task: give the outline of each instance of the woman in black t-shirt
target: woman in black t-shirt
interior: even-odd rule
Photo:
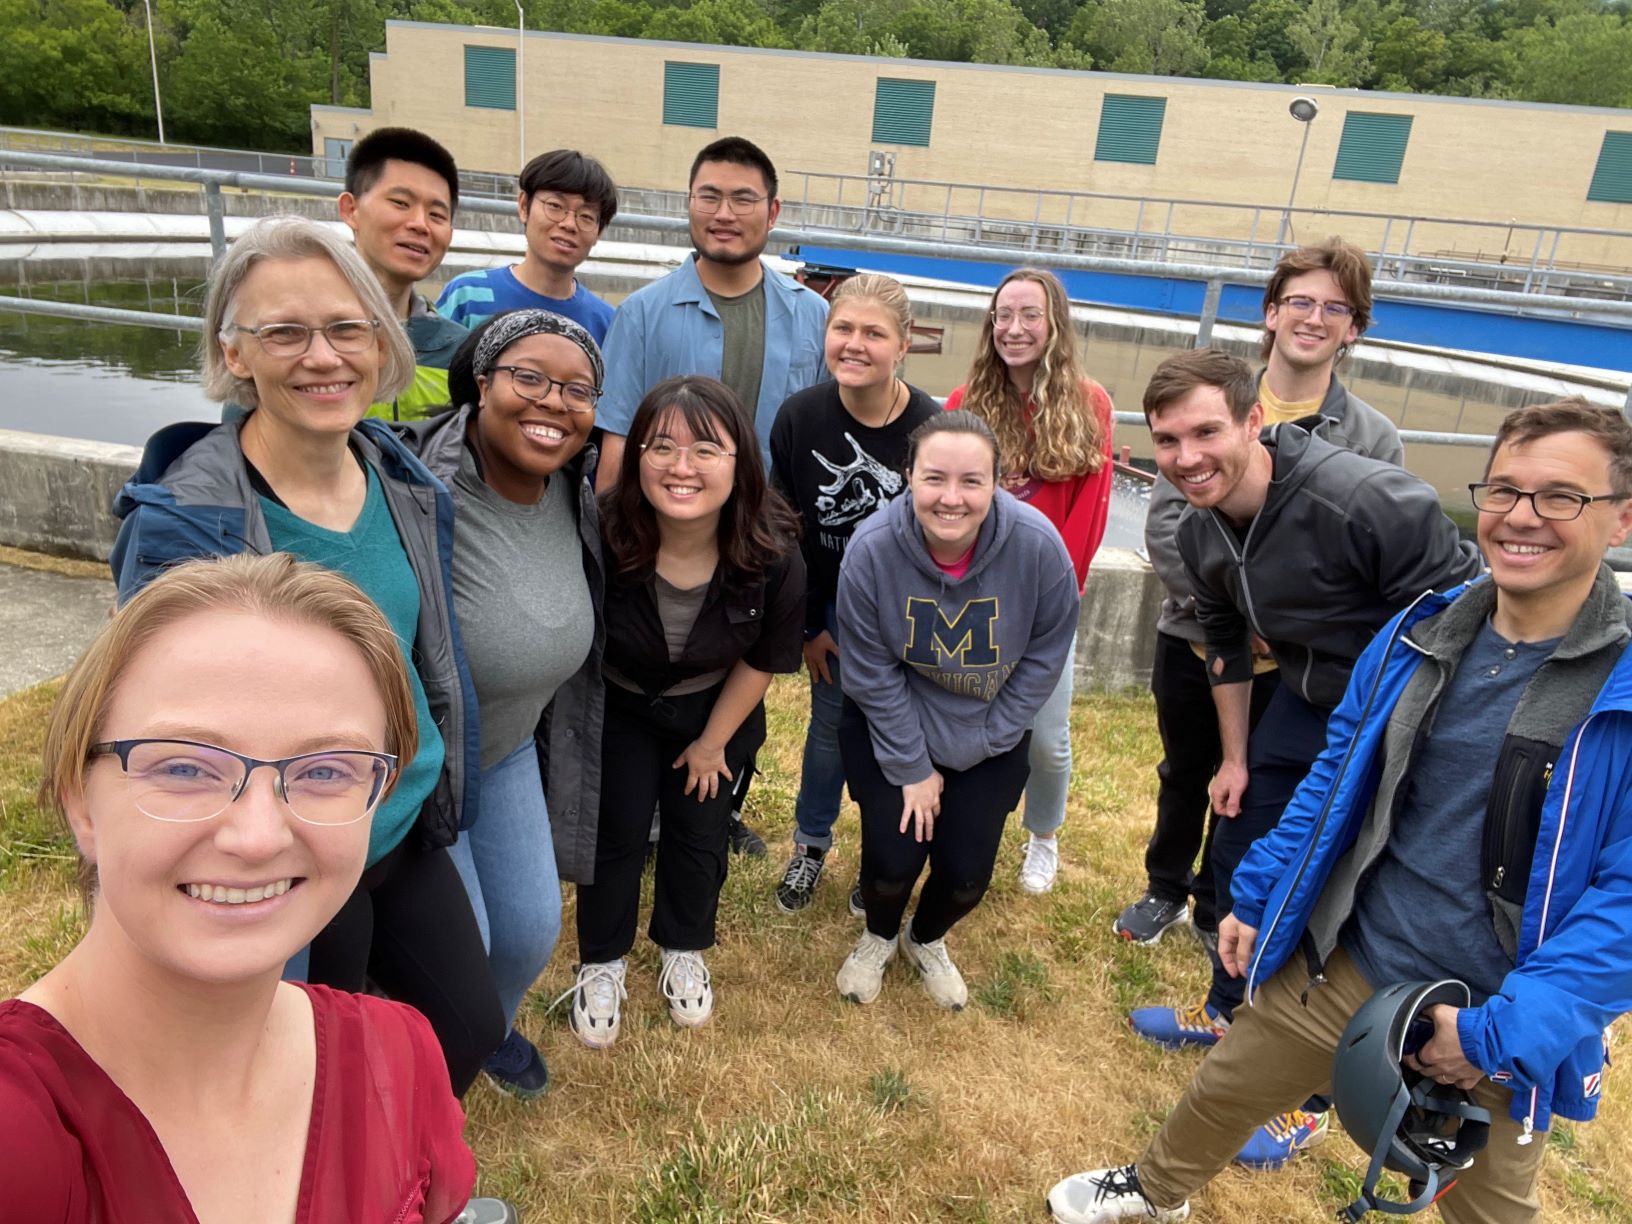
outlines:
[[[772,479],[800,511],[803,528],[801,546],[807,569],[804,658],[811,680],[811,712],[795,814],[795,845],[775,898],[783,912],[796,912],[810,904],[831,842],[845,781],[837,734],[843,699],[834,610],[840,562],[854,527],[907,486],[903,471],[909,434],[940,410],[932,398],[897,375],[910,343],[911,307],[902,285],[890,277],[865,273],[845,281],[834,296],[826,328],[825,359],[833,380],[796,393],[782,405],[771,434]],[[852,910],[860,914],[859,899],[852,898]]]

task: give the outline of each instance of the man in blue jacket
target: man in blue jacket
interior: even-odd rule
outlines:
[[[1469,985],[1473,1006],[1431,1008],[1434,1035],[1408,1063],[1438,1081],[1467,1089],[1493,1116],[1489,1146],[1437,1205],[1448,1224],[1528,1224],[1541,1218],[1534,1185],[1545,1143],[1533,1141],[1555,1115],[1584,1122],[1595,1115],[1605,1063],[1604,1031],[1632,1006],[1632,651],[1632,607],[1602,557],[1632,534],[1632,424],[1575,398],[1518,410],[1502,422],[1484,480],[1471,487],[1491,579],[1420,598],[1388,624],[1362,656],[1329,725],[1328,743],[1274,831],[1255,844],[1234,875],[1232,912],[1220,925],[1220,954],[1233,974],[1246,976],[1249,1004],[1204,1063],[1161,1131],[1134,1164],[1076,1175],[1056,1185],[1048,1201],[1061,1224],[1186,1217],[1186,1198],[1216,1174],[1260,1122],[1330,1084],[1333,1053],[1347,1021],[1374,991],[1405,980],[1457,978]]]

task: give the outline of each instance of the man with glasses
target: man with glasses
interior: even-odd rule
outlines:
[[[464,273],[449,281],[437,301],[437,311],[470,329],[497,315],[518,309],[545,309],[583,325],[599,345],[604,343],[613,315],[613,306],[585,288],[575,275],[616,215],[619,202],[615,185],[602,163],[577,151],[564,149],[549,152],[530,160],[520,173],[517,211],[525,229],[527,249],[522,263]]]
[[[689,236],[695,252],[673,272],[634,293],[619,306],[605,343],[607,377],[598,415],[603,434],[597,486],[604,491],[616,481],[629,423],[648,389],[671,375],[699,374],[718,378],[735,393],[754,419],[764,464],[769,467],[769,437],[777,413],[788,396],[827,377],[823,357],[827,304],[818,294],[762,263],[761,256],[780,211],[775,166],[760,148],[741,137],[725,137],[702,148],[692,163],[688,191]],[[762,838],[741,821],[741,806],[751,769],[738,778],[731,841],[733,850],[761,856],[768,852]]]
[[[418,283],[439,269],[451,241],[458,198],[458,173],[453,157],[441,144],[422,132],[406,128],[381,128],[358,140],[347,160],[345,190],[338,199],[339,217],[354,233],[357,250],[385,290],[416,354],[414,383],[390,404],[375,405],[369,414],[394,419],[421,419],[448,404],[447,366],[466,333],[464,328],[438,315],[415,290]]]
[[[1326,725],[1360,653],[1387,620],[1423,591],[1444,589],[1479,574],[1479,555],[1443,513],[1435,489],[1392,463],[1359,455],[1290,422],[1265,430],[1261,382],[1246,363],[1215,348],[1171,356],[1157,367],[1143,398],[1159,471],[1188,503],[1173,535],[1179,563],[1204,639],[1203,679],[1208,685],[1220,745],[1209,793],[1216,820],[1210,854],[1218,908],[1228,913],[1234,869],[1253,842],[1272,829],[1325,741]],[[1212,987],[1202,1004],[1137,1008],[1129,1022],[1141,1036],[1164,1047],[1214,1046],[1227,1030],[1242,998],[1242,983],[1216,962]],[[1248,1167],[1273,1169],[1325,1134],[1323,1101],[1273,1120],[1238,1156]],[[1281,676],[1253,718],[1256,655],[1268,656]]]
[[[1221,924],[1220,951],[1231,972],[1247,976],[1252,998],[1136,1164],[1077,1175],[1055,1186],[1048,1201],[1060,1224],[1183,1218],[1183,1201],[1216,1174],[1256,1124],[1330,1082],[1335,1048],[1350,1017],[1377,990],[1405,981],[1456,979],[1468,985],[1472,1006],[1430,1008],[1433,1035],[1406,1063],[1413,1073],[1467,1090],[1492,1119],[1488,1144],[1437,1205],[1446,1224],[1530,1224],[1542,1218],[1534,1187],[1551,1117],[1590,1121],[1597,1109],[1605,1057],[1604,1033],[1632,999],[1632,652],[1632,608],[1603,557],[1632,533],[1632,426],[1619,414],[1573,398],[1514,411],[1500,425],[1483,481],[1472,486],[1479,542],[1490,564],[1490,580],[1414,600],[1366,649],[1332,718],[1324,749],[1275,830],[1254,845],[1234,876],[1232,911]]]

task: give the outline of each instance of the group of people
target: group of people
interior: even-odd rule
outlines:
[[[446,150],[421,132],[382,128],[353,148],[339,211],[356,242],[296,217],[252,225],[212,269],[201,375],[224,420],[160,430],[118,501],[118,611],[64,684],[48,728],[43,794],[77,839],[92,922],[65,961],[0,1012],[0,1134],[15,1138],[0,1193],[42,1218],[138,1220],[166,1202],[203,1220],[266,1219],[505,1219],[503,1205],[474,1200],[458,1102],[480,1074],[524,1100],[547,1090],[547,1063],[516,1020],[561,935],[561,880],[577,886],[571,1031],[593,1049],[617,1042],[649,857],[658,991],[679,1026],[707,1024],[716,1006],[707,953],[732,849],[765,851],[742,817],[774,675],[808,671],[811,703],[790,855],[774,899],[789,914],[809,908],[826,865],[845,787],[861,812],[861,857],[849,904],[865,926],[835,978],[845,999],[872,1003],[898,950],[937,1005],[961,1009],[968,993],[945,939],[988,890],[1008,815],[1024,806],[1023,890],[1053,887],[1072,765],[1069,719],[1079,600],[1107,522],[1111,397],[1083,371],[1065,290],[1051,273],[1021,268],[997,286],[968,380],[941,406],[902,378],[912,311],[897,281],[856,275],[827,301],[761,260],[779,209],[774,165],[753,143],[729,136],[698,152],[688,183],[692,256],[612,310],[575,277],[618,208],[615,185],[594,158],[557,150],[524,167],[517,204],[528,247],[521,264],[454,277],[433,309],[416,291],[451,243],[458,173]],[[1471,1006],[1439,1009],[1412,1067],[1512,1118],[1441,1209],[1449,1219],[1534,1219],[1537,1146],[1498,1146],[1595,1106],[1605,1024],[1632,1004],[1628,900],[1627,605],[1601,558],[1632,531],[1632,426],[1574,401],[1514,413],[1474,494],[1485,563],[1404,467],[1397,432],[1332,376],[1370,318],[1364,255],[1336,239],[1283,258],[1266,293],[1263,372],[1213,348],[1169,357],[1143,396],[1160,471],[1147,536],[1167,592],[1153,683],[1164,750],[1148,892],[1116,919],[1119,934],[1147,944],[1190,922],[1216,963],[1207,1002],[1134,1012],[1133,1029],[1159,1044],[1216,1046],[1177,1111],[1137,1162],[1066,1178],[1048,1197],[1059,1222],[1184,1217],[1186,1198],[1229,1160],[1273,1168],[1324,1135],[1331,1056],[1345,1021],[1376,988],[1416,977],[1465,981]]]

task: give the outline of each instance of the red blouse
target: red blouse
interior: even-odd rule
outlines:
[[[1045,481],[1026,473],[1009,473],[1003,482],[1008,491],[1043,513],[1059,531],[1075,566],[1080,591],[1087,581],[1090,564],[1103,539],[1107,526],[1114,468],[1111,461],[1112,401],[1107,391],[1093,380],[1085,379],[1083,388],[1101,424],[1105,459],[1099,470],[1058,481]],[[960,408],[966,388],[960,385],[948,396],[944,408],[949,411]]]
[[[475,1162],[462,1137],[463,1112],[451,1092],[445,1063],[427,1020],[405,1005],[306,984],[315,1020],[316,1058],[314,1091],[296,1217],[297,1224],[446,1224],[465,1207],[474,1183]],[[0,1199],[6,1218],[68,1224],[196,1224],[196,1216],[157,1136],[143,1114],[56,1019],[31,1003],[0,1001]]]

